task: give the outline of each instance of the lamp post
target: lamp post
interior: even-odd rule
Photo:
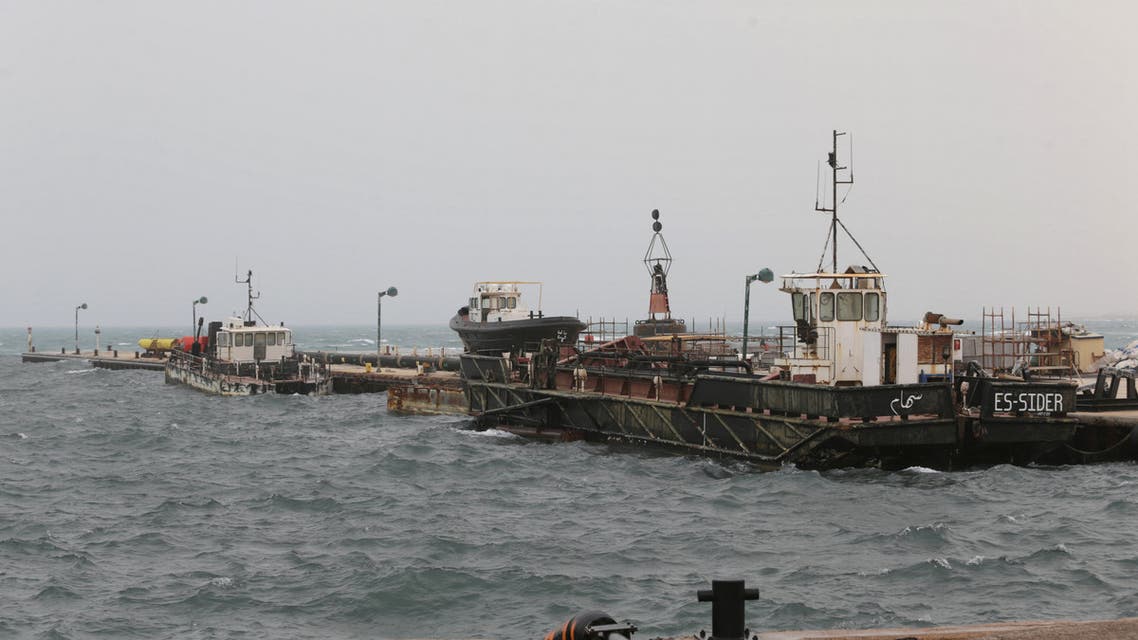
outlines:
[[[85,310],[89,307],[86,303],[82,303],[82,304],[75,307],[75,354],[78,356],[79,352],[78,315],[80,309]]]
[[[391,286],[384,290],[377,293],[377,352],[376,369],[380,369],[381,345],[381,300],[385,296],[396,297],[398,293],[397,287]]]
[[[192,304],[193,310],[193,318],[191,328],[191,332],[195,331],[197,326],[196,307],[199,304],[205,304],[209,302],[206,296],[202,296],[199,298],[194,300]]]
[[[756,274],[746,276],[745,281],[745,298],[744,321],[742,351],[743,358],[746,360],[747,356],[749,325],[749,307],[750,285],[756,280],[765,283],[769,283],[773,281],[774,277],[773,272],[768,268],[763,268]]]

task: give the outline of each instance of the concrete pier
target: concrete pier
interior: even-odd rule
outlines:
[[[22,362],[29,363],[66,361],[88,362],[96,368],[119,369],[139,369],[161,371],[165,368],[165,358],[147,357],[136,351],[127,352],[112,350],[103,351],[69,352],[63,353],[37,352],[26,352],[21,355]]]
[[[1111,621],[1040,621],[997,623],[976,625],[921,628],[902,628],[888,629],[792,631],[757,633],[758,640],[1002,640],[1073,640],[1087,638],[1095,638],[1099,640],[1138,640],[1138,618],[1125,618]],[[686,636],[682,639],[698,639],[698,636]]]

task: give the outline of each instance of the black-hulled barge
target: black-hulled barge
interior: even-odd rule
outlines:
[[[957,355],[952,327],[960,322],[930,312],[919,327],[888,326],[884,277],[875,266],[837,269],[837,199],[831,206],[818,208],[832,214],[833,262],[830,269],[783,276],[781,290],[790,294],[795,324],[765,346],[774,348],[773,370],[752,373],[750,353],[740,361],[713,360],[684,350],[690,342],[679,339],[655,343],[634,335],[568,355],[550,341],[529,360],[465,353],[461,365],[470,411],[480,426],[510,429],[531,435],[564,439],[617,440],[745,459],[769,467],[791,464],[804,468],[863,466],[902,468],[917,465],[945,469],[997,463],[1061,463],[1086,461],[1079,449],[1096,438],[1067,414],[1075,410],[1075,383],[997,379],[974,367],[961,374],[952,367]],[[654,313],[667,308],[665,274],[651,268]],[[849,184],[837,162],[837,131],[830,163],[835,184]],[[1119,446],[1113,452],[1118,457],[1135,457],[1135,446]]]

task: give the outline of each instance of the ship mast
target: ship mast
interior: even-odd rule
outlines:
[[[662,224],[659,220],[660,215],[658,210],[654,209],[651,214],[653,219],[652,228],[654,233],[643,261],[650,275],[652,282],[650,296],[649,318],[657,321],[657,314],[662,314],[662,320],[671,320],[666,278],[671,266],[672,258],[661,232]]]
[[[250,268],[247,272],[246,279],[242,280],[235,274],[235,282],[239,284],[247,284],[247,308],[242,317],[245,322],[252,322],[254,317],[261,320],[262,324],[266,324],[255,310],[253,305],[253,301],[260,298],[260,292],[253,294],[252,279],[252,272]]]
[[[828,154],[827,163],[831,170],[831,183],[832,193],[831,206],[828,208],[824,206],[824,199],[820,203],[816,193],[815,211],[831,213],[831,228],[828,240],[832,245],[832,273],[838,273],[837,251],[838,231],[839,220],[838,215],[838,185],[852,185],[854,181],[852,168],[845,166],[840,166],[838,162],[838,137],[848,134],[833,129],[832,149]],[[840,179],[839,172],[849,170],[848,178]],[[851,166],[852,164],[852,142],[851,144]],[[821,262],[818,269],[821,271]]]

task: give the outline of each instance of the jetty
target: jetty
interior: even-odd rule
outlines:
[[[1138,618],[1125,618],[1120,620],[1098,621],[1032,621],[921,628],[895,628],[891,629],[791,631],[758,633],[754,636],[759,640],[992,640],[1080,640],[1086,638],[1094,638],[1098,640],[1138,640]],[[697,636],[686,636],[693,640],[699,640]]]
[[[696,591],[697,601],[711,603],[711,633],[704,629],[697,633],[656,640],[1038,640],[1071,640],[1091,637],[1106,640],[1138,640],[1138,617],[1113,620],[1081,621],[1061,620],[1018,621],[930,627],[780,631],[757,632],[745,624],[745,602],[759,599],[759,589],[746,588],[744,580],[712,580],[712,589]],[[632,640],[639,629],[633,622],[620,622],[605,612],[593,610],[580,613],[555,628],[545,636],[545,640]]]
[[[23,363],[40,363],[66,361],[89,363],[92,367],[118,370],[131,369],[138,369],[160,371],[165,369],[166,358],[144,355],[138,351],[130,352],[122,352],[113,349],[101,351],[97,350],[91,351],[68,352],[64,349],[57,353],[31,351],[22,353],[21,358]]]

